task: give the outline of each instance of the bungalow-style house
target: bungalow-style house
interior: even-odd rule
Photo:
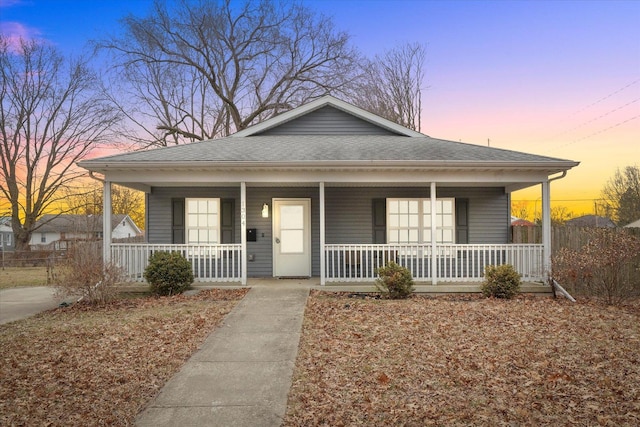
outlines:
[[[11,217],[0,217],[0,251],[13,251],[15,248],[15,242],[13,236],[13,231],[11,223]]]
[[[111,244],[107,229],[103,255],[125,267],[131,280],[141,280],[150,253],[159,250],[178,250],[191,260],[197,281],[247,282],[250,277],[319,277],[321,283],[374,282],[376,268],[391,260],[410,268],[416,281],[431,284],[459,282],[481,282],[485,265],[510,263],[528,280],[542,280],[550,265],[550,183],[579,164],[573,161],[432,138],[389,121],[328,95],[224,138],[82,161],[79,166],[104,175],[105,209],[108,218],[111,182],[146,192],[147,231],[145,244]],[[542,244],[509,245],[510,192],[541,184],[545,236]]]
[[[30,246],[34,248],[46,246],[48,247],[55,246],[62,249],[66,248],[66,242],[82,240],[98,240],[102,239],[104,232],[103,219],[103,215],[50,214],[42,216],[36,223],[34,227],[36,231],[32,235],[30,242]],[[111,239],[118,239],[139,236],[142,232],[135,223],[128,215],[122,214],[111,215],[109,223],[111,224],[110,233]]]

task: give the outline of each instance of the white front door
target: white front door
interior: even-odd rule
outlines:
[[[274,199],[272,204],[273,208],[273,269],[275,277],[311,277],[311,199]]]

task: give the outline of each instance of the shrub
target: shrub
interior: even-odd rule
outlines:
[[[414,284],[411,272],[406,268],[399,265],[392,261],[383,266],[375,270],[379,277],[376,280],[375,284],[377,289],[386,297],[392,299],[403,299],[409,297],[414,290]]]
[[[485,266],[485,280],[482,285],[482,292],[485,296],[490,297],[510,299],[518,293],[520,288],[521,280],[520,274],[516,271],[512,265],[506,264],[497,266],[491,265]]]
[[[159,251],[153,253],[149,258],[149,263],[144,272],[144,278],[149,283],[151,292],[158,295],[171,295],[183,292],[193,283],[194,279],[191,264],[184,256],[177,252],[171,252]]]
[[[552,265],[552,276],[572,293],[601,298],[608,304],[618,304],[640,293],[640,239],[627,232],[604,229],[594,229],[589,231],[589,241],[578,250],[562,248],[553,256]]]
[[[112,263],[103,264],[99,246],[87,244],[76,244],[68,250],[66,259],[61,264],[56,266],[53,281],[56,294],[62,298],[77,297],[84,302],[96,305],[104,304],[116,298],[118,294],[117,284],[121,282],[123,277],[121,268]]]

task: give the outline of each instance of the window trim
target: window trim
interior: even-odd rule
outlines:
[[[391,244],[422,244],[431,243],[431,239],[425,241],[425,230],[431,231],[431,213],[426,213],[424,207],[426,202],[430,207],[431,198],[386,198],[386,219],[387,223],[386,228],[387,242]],[[417,201],[418,205],[418,225],[415,227],[410,227],[392,226],[391,215],[393,215],[390,206],[393,201]],[[436,225],[436,244],[456,244],[456,203],[454,197],[443,197],[441,198],[436,198],[436,202],[451,201],[452,206],[451,213],[451,226]],[[396,243],[392,241],[392,230],[405,230],[408,229],[417,229],[418,233],[418,242],[402,242]],[[437,232],[444,229],[451,229],[451,241],[445,242],[438,238],[441,233]],[[425,215],[429,215],[427,224],[425,220]],[[436,215],[445,216],[442,212],[439,215],[436,210]]]

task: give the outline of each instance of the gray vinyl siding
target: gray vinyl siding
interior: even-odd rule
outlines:
[[[228,188],[217,187],[213,188],[203,187],[153,187],[148,196],[147,207],[147,236],[149,243],[167,244],[172,242],[172,199],[177,198],[232,198],[238,200],[236,204],[235,224],[240,225],[240,214],[239,209],[240,187]],[[236,226],[235,241],[240,243],[240,229]]]
[[[392,132],[340,110],[332,107],[326,106],[303,116],[267,130],[259,134],[260,136],[289,135],[398,135]]]
[[[426,198],[430,197],[429,187],[423,188],[359,188],[355,189],[339,188],[327,188],[325,196],[326,202],[326,240],[327,244],[372,243],[373,238],[372,209],[372,199],[379,198]],[[508,242],[509,210],[508,198],[502,188],[440,188],[436,191],[439,198],[450,197],[468,199],[469,203],[469,244],[489,243],[500,244]]]
[[[256,228],[257,242],[247,242],[247,252],[254,260],[247,263],[249,277],[273,277],[272,251],[273,247],[272,222],[273,212],[272,198],[311,198],[312,274],[316,277],[320,275],[319,232],[319,189],[315,187],[294,187],[288,188],[266,187],[247,187],[246,228]],[[372,200],[379,198],[430,198],[429,186],[410,188],[325,188],[326,240],[328,244],[368,244],[373,243]],[[437,197],[452,197],[468,199],[469,217],[469,243],[491,243],[500,244],[508,242],[509,211],[508,197],[503,188],[438,188]],[[204,197],[235,198],[235,242],[240,243],[240,188],[158,188],[154,187],[148,197],[148,223],[147,230],[149,243],[171,243],[171,202],[172,198]],[[264,202],[270,206],[269,218],[262,218],[261,212]]]

